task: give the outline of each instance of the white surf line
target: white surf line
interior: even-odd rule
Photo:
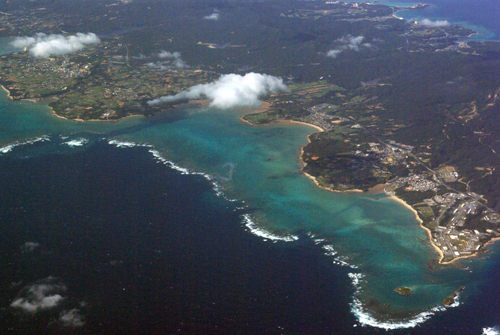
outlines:
[[[83,138],[79,137],[81,138],[74,139],[63,143],[71,147],[79,147],[83,146],[83,145],[88,143],[90,141],[87,139]]]
[[[16,141],[9,144],[0,148],[0,153],[6,154],[7,153],[11,152],[15,147],[27,145],[36,143],[37,142],[46,141],[50,141],[50,137],[47,135],[45,135],[40,137],[29,139],[28,139],[21,141]]]
[[[280,241],[289,242],[297,241],[299,239],[298,236],[292,235],[288,235],[280,236],[272,233],[262,228],[257,226],[257,223],[253,221],[250,214],[242,215],[243,222],[250,232],[255,235],[261,237],[265,240],[270,240],[274,242]]]
[[[361,302],[358,297],[362,291],[361,284],[365,276],[360,273],[348,273],[348,275],[351,279],[352,283],[355,288],[355,292],[353,296],[353,302],[350,304],[351,310],[358,320],[361,326],[369,326],[389,330],[412,328],[427,321],[434,315],[439,312],[443,312],[450,308],[458,307],[460,304],[458,300],[459,296],[458,292],[455,298],[454,303],[449,306],[437,306],[427,311],[422,312],[409,319],[400,321],[382,321],[378,320],[365,310],[364,310]]]
[[[147,144],[142,144],[129,141],[108,140],[108,144],[113,145],[119,148],[123,148],[142,147],[149,148],[148,152],[149,151],[158,162],[166,165],[172,169],[177,171],[184,175],[198,175],[203,177],[211,183],[213,191],[215,192],[216,196],[221,197],[228,201],[233,202],[239,201],[236,199],[232,199],[226,196],[225,195],[222,190],[222,186],[217,182],[216,178],[206,173],[194,171],[190,169],[182,167],[171,161],[162,156],[159,150],[154,149],[154,146]]]

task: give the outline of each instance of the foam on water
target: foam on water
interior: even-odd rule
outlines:
[[[135,143],[136,142],[127,141],[123,141],[112,139],[114,140],[108,140],[108,144],[113,145],[119,148],[123,148],[142,147],[152,147],[151,145]]]
[[[274,242],[280,241],[289,242],[297,241],[299,239],[298,236],[292,235],[288,235],[280,236],[272,233],[258,226],[252,219],[250,213],[242,215],[243,222],[250,232],[255,235],[261,237],[265,240],[270,240]]]
[[[16,141],[9,144],[0,148],[0,153],[4,153],[5,154],[10,152],[15,148],[21,146],[37,143],[36,142],[50,141],[50,137],[48,136],[41,136],[39,137],[25,140],[21,141]]]
[[[496,326],[495,327],[491,327],[483,328],[483,332],[482,335],[500,335],[500,327]]]
[[[362,224],[366,222],[380,222],[378,217],[373,218],[367,214],[372,213],[371,207],[366,209],[346,202],[337,195],[323,192],[297,173],[297,162],[293,156],[294,149],[281,156],[277,155],[291,143],[298,146],[300,142],[296,138],[305,138],[307,131],[303,130],[288,132],[288,128],[279,128],[267,136],[262,136],[274,128],[249,128],[257,134],[246,133],[247,129],[242,127],[242,134],[234,143],[225,139],[220,140],[220,144],[210,136],[206,142],[196,143],[189,135],[196,134],[194,139],[199,140],[210,133],[204,134],[197,128],[192,129],[186,126],[187,131],[179,132],[177,124],[172,135],[168,124],[157,128],[146,128],[150,132],[128,135],[127,140],[107,137],[105,133],[99,138],[88,136],[88,143],[92,143],[92,139],[105,141],[109,144],[123,149],[141,147],[148,151],[157,162],[186,175],[198,175],[210,182],[216,195],[225,198],[224,192],[235,194],[235,198],[244,199],[236,210],[240,213],[242,222],[247,231],[263,239],[274,243],[283,242],[293,242],[300,239],[294,232],[311,230],[314,225],[314,233],[307,234],[322,253],[331,258],[333,264],[356,269],[358,265],[364,272],[365,264],[378,265],[371,254],[358,255],[349,253],[356,245],[367,248],[374,242],[362,240],[363,234],[370,233],[371,225]],[[65,138],[61,137],[60,144],[68,147],[68,142],[79,144],[86,138],[73,135]],[[247,201],[250,208],[258,208],[269,219],[262,223],[257,215],[248,214]],[[366,276],[370,288],[387,286],[371,274]],[[224,129],[239,129],[237,123],[223,123],[224,119],[214,123],[224,125]],[[369,324],[369,319],[362,315],[365,311],[359,306],[360,324]],[[294,138],[293,142],[278,142],[275,138],[279,136]],[[364,302],[364,297],[357,295],[354,301],[359,303]],[[270,162],[266,161],[266,157],[276,157]],[[224,154],[219,154],[219,149],[224,146]],[[186,159],[184,153],[189,153],[191,159]],[[207,159],[201,164],[195,159]],[[32,144],[33,139],[22,142]],[[380,201],[369,205],[384,204]],[[158,134],[166,137],[152,137]],[[190,127],[200,127],[198,123]],[[181,162],[186,165],[182,166],[176,162]],[[211,173],[197,172],[201,170]],[[232,180],[224,182],[224,178]],[[78,145],[72,145],[77,150]],[[378,322],[373,318],[372,323]],[[217,177],[221,173],[223,178]],[[376,292],[383,294],[382,290]]]
[[[350,304],[352,313],[356,316],[361,326],[369,326],[389,330],[413,328],[429,320],[434,315],[439,312],[443,312],[450,308],[458,307],[460,304],[459,299],[460,293],[457,293],[454,299],[454,303],[448,306],[441,305],[430,309],[405,320],[398,321],[390,320],[379,320],[364,308],[362,303],[358,298],[362,292],[362,283],[365,277],[362,273],[349,273],[348,275],[351,279],[356,292],[353,295],[353,300]]]
[[[89,140],[84,138],[79,138],[72,140],[63,143],[71,147],[80,147],[89,142]]]
[[[141,143],[137,143],[130,141],[121,141],[114,139],[112,140],[108,140],[108,144],[113,145],[119,148],[127,148],[140,147],[151,148],[148,150],[158,162],[166,165],[170,168],[177,171],[183,175],[197,175],[201,176],[210,182],[215,193],[219,197],[221,197],[228,201],[235,202],[239,200],[228,198],[224,193],[221,186],[214,177],[206,173],[194,171],[194,170],[182,167],[171,161],[162,156],[159,150],[155,149],[153,145]]]
[[[323,245],[322,248],[323,249],[326,251],[325,254],[327,256],[333,256],[337,255],[337,252],[332,245]]]

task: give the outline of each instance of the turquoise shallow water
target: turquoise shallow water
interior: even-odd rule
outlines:
[[[160,149],[162,155],[182,166],[214,176],[228,197],[245,200],[249,216],[259,227],[276,235],[291,239],[295,237],[308,236],[318,240],[318,247],[324,247],[326,252],[333,249],[338,253],[331,259],[337,263],[345,262],[353,267],[353,273],[360,273],[364,276],[361,283],[363,292],[360,296],[365,303],[370,299],[375,306],[390,305],[384,311],[418,313],[438,305],[446,297],[467,280],[468,272],[452,268],[434,272],[426,267],[437,255],[428,242],[426,233],[420,228],[411,211],[386,197],[334,193],[317,188],[312,181],[299,173],[300,165],[298,160],[299,150],[306,142],[306,136],[314,129],[300,125],[278,124],[262,127],[251,127],[239,121],[239,113],[232,111],[205,110],[192,112],[186,119],[174,123],[158,124],[133,133],[121,136],[122,140],[149,143]],[[411,286],[416,293],[410,297],[401,297],[392,291],[398,286]]]
[[[0,143],[5,145],[46,135],[54,137],[84,138],[91,142],[103,138],[151,145],[163,157],[181,167],[210,176],[216,191],[222,191],[226,197],[243,201],[245,214],[241,218],[241,227],[258,235],[270,243],[280,240],[288,241],[290,246],[312,239],[337,266],[350,266],[351,278],[356,290],[351,307],[361,323],[386,328],[413,326],[440,310],[440,302],[463,284],[469,289],[460,298],[465,304],[468,296],[473,296],[487,262],[483,260],[464,261],[471,269],[465,270],[450,266],[437,270],[430,269],[427,264],[438,257],[428,242],[426,233],[420,228],[411,211],[383,195],[369,196],[361,194],[338,194],[319,189],[314,183],[299,172],[301,165],[299,159],[300,147],[306,144],[307,136],[315,129],[302,125],[278,123],[260,127],[249,126],[238,119],[245,112],[235,110],[195,109],[183,111],[183,117],[174,119],[161,115],[149,118],[134,117],[116,123],[96,122],[79,123],[53,117],[48,108],[27,103],[12,103],[3,92],[0,96]],[[401,297],[392,291],[399,286],[409,286],[415,291],[411,297]]]
[[[423,10],[403,10],[397,13],[397,16],[406,20],[413,20],[430,19],[431,21],[446,20],[451,24],[455,24],[464,26],[477,32],[468,39],[478,41],[485,41],[498,40],[500,35],[500,22],[498,18],[500,15],[500,7],[497,0],[430,0],[426,1],[402,0],[395,1],[389,0],[381,0],[376,3],[384,5],[403,7],[410,7],[422,3],[430,5]],[[360,1],[348,0],[348,2],[360,2]],[[362,1],[363,2],[372,2],[370,1]]]

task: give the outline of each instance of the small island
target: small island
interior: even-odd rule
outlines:
[[[466,288],[463,286],[458,289],[450,296],[444,299],[443,300],[443,305],[448,306],[453,305],[451,304],[455,303],[455,300],[458,294],[459,293]]]
[[[405,296],[409,296],[413,293],[411,289],[408,287],[399,287],[394,290],[394,291],[399,294]]]

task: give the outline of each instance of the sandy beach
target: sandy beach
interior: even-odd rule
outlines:
[[[433,248],[437,251],[440,256],[439,263],[444,265],[451,264],[459,260],[464,259],[472,258],[477,256],[477,253],[469,255],[457,257],[450,261],[443,262],[444,255],[440,248],[433,243],[432,238],[432,231],[423,225],[423,221],[419,218],[418,213],[414,208],[401,199],[391,194],[390,199],[397,202],[401,204],[412,211],[415,215],[415,217],[419,222],[420,227],[426,231],[429,237],[429,241]],[[495,238],[485,244],[486,245],[500,239],[500,238]]]
[[[335,190],[331,188],[320,185],[318,181],[317,182],[317,178],[305,172],[304,173],[304,168],[307,164],[303,159],[304,150],[301,146],[299,159],[303,166],[300,172],[313,181],[316,186],[322,189],[327,190],[331,192],[342,193],[363,193],[363,191],[358,189],[354,189],[343,191]],[[284,122],[301,124],[309,126],[318,129],[322,132],[324,131],[323,129],[317,126],[303,122],[293,121],[282,121]],[[307,137],[308,143],[310,143],[310,137],[312,134]]]
[[[432,240],[432,234],[431,230],[424,226],[422,221],[418,215],[418,212],[412,207],[404,201],[401,199],[391,194],[390,199],[399,203],[407,208],[413,212],[415,216],[416,220],[418,220],[420,227],[426,231],[429,239],[429,241],[432,246],[437,252],[440,256],[439,263],[442,264],[446,264],[450,263],[454,261],[448,262],[443,263],[442,261],[444,257],[444,255],[440,248],[435,245]]]
[[[324,132],[325,130],[322,128],[318,126],[308,123],[299,121],[289,120],[279,120],[279,122],[290,123],[296,124],[300,124],[312,127],[314,128],[320,132]]]
[[[354,189],[343,191],[335,190],[331,188],[320,185],[316,178],[308,173],[304,172],[304,167],[308,164],[302,159],[304,152],[303,146],[300,151],[299,159],[303,166],[300,172],[308,178],[312,180],[316,186],[322,189],[327,190],[332,192],[343,193],[363,193],[363,191],[358,189]],[[318,126],[308,123],[299,121],[289,120],[274,120],[269,123],[277,122],[289,124],[299,124],[311,127],[315,129],[319,132],[324,132],[324,129]],[[263,105],[249,114],[256,114],[264,112],[268,110],[271,106],[271,104],[263,101]],[[240,120],[252,126],[258,126],[242,118],[241,116]],[[306,137],[309,144],[310,142],[310,138],[311,134]],[[260,126],[266,126],[265,125],[257,125]],[[378,186],[377,184],[374,188]],[[381,193],[380,191],[376,193]]]
[[[271,103],[266,102],[262,102],[262,104],[258,107],[250,108],[252,107],[246,107],[242,110],[247,109],[242,117],[240,117],[240,120],[245,123],[252,126],[265,126],[265,124],[261,125],[257,125],[250,122],[244,119],[244,115],[255,114],[259,114],[265,112],[270,109],[271,105]]]
[[[378,184],[371,188],[366,192],[358,189],[354,189],[343,191],[335,190],[331,188],[320,185],[316,177],[304,172],[304,168],[307,164],[303,159],[304,150],[303,151],[303,146],[300,151],[300,161],[303,167],[300,172],[308,178],[312,180],[317,187],[333,192],[342,193],[364,193],[367,195],[386,194],[390,196],[390,199],[397,202],[410,210],[414,213],[415,219],[419,221],[419,226],[426,231],[431,245],[439,255],[439,264],[451,264],[461,259],[465,259],[478,256],[475,254],[468,255],[455,258],[451,261],[443,262],[444,254],[440,248],[436,245],[434,243],[432,239],[432,231],[423,225],[423,222],[420,218],[417,211],[411,206],[403,200],[394,195],[386,193],[385,188],[390,184]],[[275,120],[279,122],[300,124],[312,127],[320,132],[324,132],[323,128],[304,122],[289,120]],[[270,105],[263,107],[254,113],[259,113],[265,111],[269,108]],[[488,242],[486,245],[498,240],[500,240],[500,238],[495,238]],[[241,118],[242,121],[253,126],[253,124]],[[306,138],[310,144],[310,135]]]

